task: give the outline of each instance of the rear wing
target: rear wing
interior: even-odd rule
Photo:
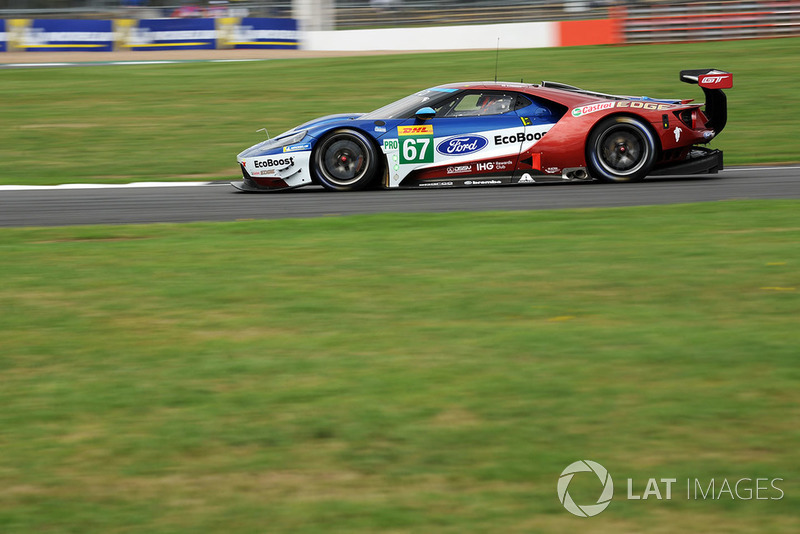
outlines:
[[[680,72],[680,80],[686,83],[698,84],[701,88],[718,89],[729,89],[733,87],[733,74],[715,69],[698,69],[696,70],[684,70]]]
[[[727,120],[727,98],[722,89],[729,89],[733,87],[733,77],[731,73],[715,69],[680,70],[680,80],[687,83],[700,85],[706,97],[705,113],[709,119],[708,126],[715,131],[715,135],[720,133],[725,127]]]

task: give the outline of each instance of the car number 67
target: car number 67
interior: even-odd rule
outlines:
[[[413,137],[402,140],[401,163],[433,163],[433,145],[430,137]]]

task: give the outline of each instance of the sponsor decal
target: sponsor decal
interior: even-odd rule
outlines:
[[[437,152],[443,155],[461,155],[473,153],[481,150],[489,143],[485,137],[477,135],[465,135],[448,138],[438,144],[436,148]]]
[[[398,127],[398,135],[403,137],[399,140],[400,146],[400,164],[411,164],[432,163],[434,160],[434,152],[433,148],[434,142],[433,129],[433,125],[418,125],[416,126],[402,126]]]
[[[287,146],[283,147],[283,152],[291,152],[305,150],[310,150],[311,146],[310,144],[297,144],[299,145],[295,145]]]
[[[514,164],[515,163],[511,160],[506,160],[508,161],[501,161],[495,162],[495,166],[497,170],[501,171],[506,170],[510,168],[513,168]]]
[[[535,183],[535,181],[530,174],[526,173],[522,175],[523,176],[519,179],[518,183]]]
[[[502,181],[498,180],[493,180],[489,179],[491,180],[478,180],[464,181],[465,185],[498,185],[502,184]]]
[[[530,118],[526,117],[520,117],[521,120],[523,125],[528,126],[532,124],[532,122]]]
[[[560,168],[556,167],[549,167],[543,170],[546,171],[544,172],[551,174],[559,173],[560,172]]]
[[[398,133],[400,136],[423,135],[433,135],[433,125],[416,125],[414,126],[398,126]]]
[[[615,103],[616,107],[621,108],[629,108],[651,110],[662,110],[669,109],[674,106],[670,104],[660,104],[651,102],[637,101],[622,101]]]
[[[453,186],[454,182],[450,181],[446,181],[444,182],[422,182],[418,185],[421,187],[432,187]]]
[[[702,87],[714,89],[725,89],[732,88],[733,84],[732,79],[732,74],[726,73],[719,73],[717,74],[709,74],[703,75],[698,78],[698,84]]]
[[[680,127],[675,127],[674,131],[673,132],[675,137],[675,141],[676,143],[679,142],[682,130]]]
[[[579,117],[588,114],[607,109],[615,108],[615,102],[601,102],[580,107],[572,109],[572,115],[575,117]]]
[[[494,136],[494,144],[497,145],[518,143],[522,143],[526,141],[539,141],[547,132],[525,133],[527,132],[517,132],[507,136],[499,135]]]
[[[380,133],[384,133],[387,131],[386,127],[382,126],[375,126],[374,129],[374,131]]]
[[[472,165],[458,165],[456,166],[449,166],[446,170],[447,174],[459,174],[468,173],[472,172]]]
[[[486,172],[493,171],[494,169],[494,165],[491,161],[486,163],[477,163],[476,166],[476,171],[479,172]]]
[[[254,160],[253,164],[256,169],[263,168],[286,167],[290,167],[294,165],[294,157],[288,157],[286,158],[282,158],[274,159],[270,158],[263,160]]]

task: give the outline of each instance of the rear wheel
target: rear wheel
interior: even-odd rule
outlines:
[[[365,135],[353,130],[337,130],[321,140],[315,149],[313,157],[314,174],[318,182],[327,189],[338,191],[348,191],[361,190],[369,186],[376,176],[379,165],[376,151],[372,143]]]
[[[593,177],[606,182],[637,182],[643,180],[652,168],[656,160],[658,142],[646,123],[639,119],[631,117],[620,116],[609,118],[603,121],[592,131],[586,147],[589,170]]]

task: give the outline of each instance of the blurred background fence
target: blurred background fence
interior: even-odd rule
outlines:
[[[800,35],[800,2],[782,0],[768,1],[689,2],[683,4],[667,3],[631,3],[624,8],[622,41],[628,44],[655,42],[670,42],[701,41],[795,36]]]
[[[30,18],[43,19],[149,19],[167,17],[184,18],[260,17],[297,19],[301,30],[312,31],[496,24],[497,23],[610,19],[619,20],[619,42],[633,43],[716,40],[790,36],[800,35],[800,0],[669,1],[653,0],[569,0],[557,2],[549,0],[511,0],[497,1],[475,0],[228,0],[197,1],[167,0],[0,0],[0,19]]]

